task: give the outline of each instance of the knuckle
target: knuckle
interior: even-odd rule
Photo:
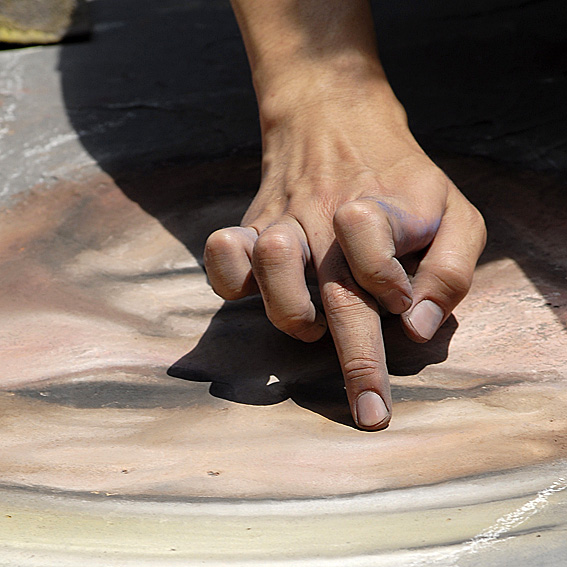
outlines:
[[[291,334],[296,334],[308,330],[313,325],[314,315],[310,306],[308,306],[303,309],[298,310],[296,313],[280,313],[271,311],[268,313],[268,317],[274,326],[284,332]]]
[[[476,208],[477,207],[472,206],[472,212],[471,210],[472,218],[472,223],[476,226],[483,231],[486,231],[486,227],[484,218],[480,211]]]
[[[360,357],[351,359],[343,364],[345,382],[353,382],[362,379],[375,377],[381,370],[381,366],[380,362],[371,358]]]
[[[473,206],[472,216],[473,214],[472,224],[475,229],[478,236],[479,241],[480,245],[480,251],[482,251],[486,245],[487,239],[487,230],[485,220],[483,216],[477,208]]]
[[[323,287],[323,294],[329,311],[340,310],[353,304],[357,301],[356,289],[357,285],[353,276],[348,276],[326,283]]]
[[[275,257],[285,259],[290,257],[295,251],[294,241],[292,236],[284,231],[279,229],[266,229],[258,238],[254,246],[254,256],[262,259],[271,257]]]
[[[467,199],[466,204],[468,205],[464,209],[462,213],[464,216],[464,220],[467,225],[473,229],[481,232],[486,230],[484,218],[478,209],[471,203]]]
[[[234,231],[231,228],[219,230],[211,234],[206,241],[203,260],[204,259],[205,268],[209,282],[215,293],[224,299],[229,300],[239,299],[246,296],[241,279],[237,277],[233,274],[233,263],[238,254],[241,243]]]
[[[470,268],[464,265],[464,261],[460,256],[452,255],[446,259],[433,275],[439,285],[440,291],[445,296],[451,301],[460,301],[465,297],[471,287],[472,279],[472,274]]]
[[[221,229],[214,232],[209,236],[206,242],[205,250],[216,254],[230,252],[240,245],[239,239],[231,228],[227,228],[225,229]]]
[[[323,289],[324,297],[326,304],[326,310],[329,317],[341,316],[342,317],[348,316],[356,318],[371,305],[370,297],[362,291],[352,276],[346,276],[338,280],[327,283]]]
[[[340,206],[336,211],[334,217],[334,223],[336,228],[355,226],[368,221],[371,216],[375,213],[371,204],[363,201],[350,201]]]
[[[476,249],[480,255],[480,253],[486,244],[487,232],[485,220],[481,212],[459,192],[458,194],[461,200],[459,201],[459,222],[466,230],[467,234],[473,235],[470,241],[472,248]]]

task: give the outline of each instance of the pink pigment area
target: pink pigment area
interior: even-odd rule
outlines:
[[[229,160],[209,166],[174,166],[117,182],[102,174],[43,190],[0,212],[0,368],[0,476],[5,485],[112,494],[191,497],[291,498],[339,495],[438,483],[560,460],[567,455],[567,304],[566,193],[559,180],[534,173],[519,173],[477,160],[445,158],[442,165],[486,215],[491,240],[478,266],[472,291],[432,341],[418,346],[402,336],[396,316],[383,322],[392,387],[393,415],[390,427],[382,432],[360,431],[352,424],[331,340],[304,345],[272,329],[257,298],[226,304],[211,292],[200,264],[203,241],[211,230],[231,223],[246,207],[248,195],[236,195],[230,187],[235,175],[254,188],[257,164]],[[215,200],[207,196],[213,183],[220,190]]]

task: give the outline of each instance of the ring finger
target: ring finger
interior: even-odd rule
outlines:
[[[327,327],[324,315],[317,310],[311,299],[305,276],[305,268],[310,259],[310,254],[306,238],[301,228],[292,221],[269,226],[259,236],[254,246],[252,258],[252,267],[255,279],[260,289],[264,301],[266,313],[271,322],[279,329],[295,338],[308,342],[314,342],[322,337]]]

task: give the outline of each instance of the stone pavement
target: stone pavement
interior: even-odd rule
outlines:
[[[151,565],[474,566],[561,566],[567,549],[567,291],[566,88],[565,13],[559,2],[509,1],[375,3],[384,61],[422,143],[485,215],[491,236],[470,294],[432,343],[414,346],[401,335],[395,318],[383,321],[396,411],[390,429],[377,434],[353,428],[330,341],[304,346],[270,327],[256,298],[229,305],[210,292],[200,265],[204,240],[213,229],[238,221],[259,180],[259,142],[254,100],[239,34],[226,1],[95,0],[91,5],[95,32],[90,42],[0,51],[0,503],[0,565]]]

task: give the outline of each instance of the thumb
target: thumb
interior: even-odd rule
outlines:
[[[481,215],[457,189],[457,194],[448,202],[446,211],[435,237],[419,265],[412,282],[414,300],[411,308],[402,315],[402,322],[407,335],[416,342],[425,342],[431,339],[461,300],[466,296],[471,286],[475,267],[486,241],[486,229]]]

